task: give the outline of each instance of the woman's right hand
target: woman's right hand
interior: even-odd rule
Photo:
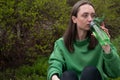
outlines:
[[[52,78],[52,80],[60,80],[57,75],[53,75]]]

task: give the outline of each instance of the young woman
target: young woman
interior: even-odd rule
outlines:
[[[54,49],[49,59],[49,65],[47,79],[50,80],[106,80],[109,78],[107,77],[114,78],[119,77],[120,75],[120,59],[115,48],[112,44],[112,43],[102,46],[99,43],[95,38],[91,31],[90,30],[90,23],[96,15],[94,7],[90,2],[83,0],[84,1],[79,1],[73,6],[70,19],[70,23],[68,28],[65,33],[63,37],[57,40],[55,43]],[[108,35],[109,37],[108,29],[106,29],[104,23],[103,23],[101,27]]]

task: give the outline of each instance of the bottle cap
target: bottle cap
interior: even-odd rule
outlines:
[[[94,24],[95,25],[94,21],[91,21],[90,26],[91,28]]]

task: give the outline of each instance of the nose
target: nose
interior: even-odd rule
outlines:
[[[93,18],[90,14],[88,17],[88,21],[90,22],[94,19]]]

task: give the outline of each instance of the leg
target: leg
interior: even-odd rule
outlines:
[[[65,71],[61,77],[61,79],[59,80],[78,80],[78,78],[75,72],[73,71]]]
[[[102,78],[100,74],[100,73],[96,67],[90,66],[88,67],[86,67],[81,74],[81,79],[79,80],[102,80]]]

